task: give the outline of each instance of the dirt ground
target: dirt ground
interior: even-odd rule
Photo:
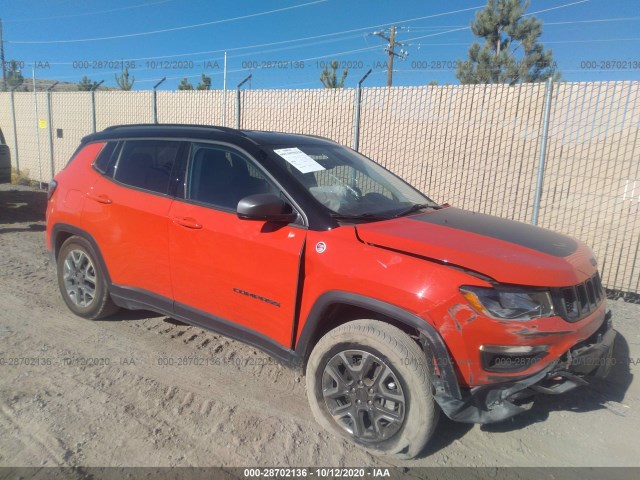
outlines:
[[[313,420],[307,403],[303,377],[273,362],[263,353],[239,342],[148,312],[122,312],[108,320],[92,322],[71,315],[57,291],[54,269],[50,266],[44,244],[46,194],[31,188],[0,185],[0,466],[392,466],[639,466],[640,388],[633,378],[640,370],[640,305],[610,301],[618,336],[615,367],[608,379],[557,397],[539,397],[531,411],[504,423],[491,426],[457,424],[442,417],[434,439],[418,459],[402,462],[372,456],[322,430]]]

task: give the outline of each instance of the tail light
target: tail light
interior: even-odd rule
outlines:
[[[48,186],[47,197],[49,200],[52,197],[58,185],[58,183],[54,180],[52,179],[49,184]]]

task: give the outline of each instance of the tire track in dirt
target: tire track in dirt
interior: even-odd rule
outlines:
[[[62,440],[56,438],[41,430],[31,428],[34,424],[24,422],[18,419],[18,416],[12,407],[2,404],[0,410],[0,425],[3,431],[11,432],[11,436],[19,444],[14,444],[15,453],[19,452],[19,454],[27,458],[39,456],[42,458],[41,464],[51,466],[74,466],[77,464],[72,461],[74,456],[72,451],[67,448]],[[9,452],[4,451],[3,456]]]
[[[18,222],[18,215],[6,216],[0,204],[0,357],[49,357],[56,360],[56,365],[0,366],[0,462],[4,465],[64,465],[235,466],[258,465],[281,466],[389,466],[392,461],[368,455],[350,444],[327,434],[312,420],[299,373],[270,362],[265,354],[240,342],[148,312],[124,312],[107,321],[89,322],[73,316],[60,298],[53,266],[48,265],[41,222]],[[633,439],[640,428],[640,389],[635,381],[623,397],[612,400],[607,391],[580,390],[565,396],[545,399],[531,412],[497,427],[469,427],[442,419],[434,440],[422,458],[400,464],[410,466],[640,465]],[[640,307],[611,301],[615,321],[628,340],[630,358],[640,358]],[[162,365],[160,359],[216,358],[218,365]],[[110,358],[109,365],[87,365],[76,361],[91,358]],[[639,373],[635,364],[630,366],[633,373]]]
[[[253,464],[268,451],[276,464],[307,464],[291,457],[308,446],[310,459],[318,454],[306,435],[328,438],[313,422],[308,411],[304,391],[293,373],[278,365],[253,368],[234,363],[232,359],[257,354],[252,348],[193,327],[179,325],[163,328],[164,318],[145,319],[136,327],[137,320],[129,322],[88,322],[66,314],[63,319],[37,308],[13,304],[14,321],[27,328],[14,335],[12,348],[3,352],[9,355],[36,354],[45,337],[47,352],[61,358],[131,358],[144,360],[133,366],[72,366],[48,370],[49,382],[62,385],[75,384],[70,391],[83,391],[88,398],[103,397],[101,403],[110,413],[99,417],[103,422],[120,415],[113,413],[113,408],[133,417],[117,423],[118,427],[127,423],[137,424],[153,440],[153,448],[163,449],[174,448],[184,452],[188,444],[193,452],[200,452],[209,432],[212,444],[225,453],[218,458],[209,452],[201,457],[202,464],[237,465]],[[186,374],[185,369],[163,368],[142,357],[143,350],[151,357],[165,350],[173,358],[194,354],[194,345],[229,360],[229,365],[204,370],[204,381],[197,381],[198,369]],[[171,457],[172,464],[187,464],[195,458],[185,455],[182,459]],[[142,442],[134,436],[130,442],[116,445],[120,452],[127,444]],[[174,438],[181,438],[184,443],[175,445]],[[25,344],[34,347],[25,352],[22,348]],[[227,446],[235,451],[235,455],[227,454]],[[269,383],[265,386],[259,378],[265,378]],[[346,451],[355,448],[345,443]],[[299,424],[301,420],[306,427],[303,431]],[[55,416],[68,417],[68,412]],[[192,331],[200,333],[184,337]],[[57,308],[55,301],[48,308]],[[67,399],[70,393],[60,392]],[[49,317],[45,326],[40,322]],[[86,445],[85,452],[92,452]]]

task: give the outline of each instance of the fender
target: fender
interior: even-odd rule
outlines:
[[[306,321],[294,350],[298,358],[307,359],[313,346],[312,343],[314,334],[318,329],[326,314],[328,308],[336,304],[348,305],[366,309],[394,319],[407,326],[414,328],[419,332],[422,345],[430,350],[434,357],[440,375],[437,380],[433,374],[432,379],[437,390],[441,388],[446,395],[458,399],[462,398],[453,363],[443,340],[435,328],[425,320],[412,313],[397,306],[369,297],[348,292],[335,290],[323,293],[315,302]]]
[[[57,257],[56,242],[57,237],[61,232],[70,233],[73,235],[81,237],[89,242],[95,253],[98,261],[107,281],[107,286],[111,288],[112,282],[109,273],[98,245],[92,235],[77,227],[66,223],[57,223],[52,227],[51,238],[52,249],[51,252],[54,262]]]

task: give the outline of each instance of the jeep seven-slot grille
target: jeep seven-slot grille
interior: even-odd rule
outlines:
[[[583,283],[570,287],[559,288],[553,289],[553,293],[556,310],[565,320],[572,322],[580,320],[595,310],[603,300],[605,296],[599,274],[598,273]]]

